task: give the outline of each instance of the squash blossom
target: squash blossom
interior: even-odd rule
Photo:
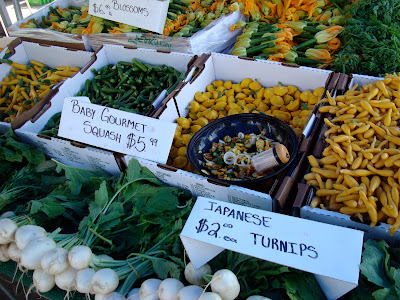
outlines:
[[[77,28],[73,28],[70,33],[73,34],[79,34],[81,35],[83,30],[86,28],[82,27],[75,27]]]
[[[323,49],[320,49],[310,48],[306,50],[305,54],[306,58],[312,59],[325,62],[329,62],[332,61],[332,58],[330,54],[327,50]]]
[[[251,40],[248,38],[243,38],[236,42],[235,46],[233,47],[236,48],[241,48],[241,47],[245,48],[249,48],[251,44],[250,45]]]
[[[237,22],[233,24],[230,28],[230,31],[233,31],[237,29],[243,28],[246,24],[246,22],[242,21],[237,21]]]
[[[234,55],[240,57],[246,57],[247,55],[246,48],[242,47],[237,47],[239,48],[234,49],[231,54],[232,55]]]
[[[303,21],[285,21],[285,22],[281,24],[284,25],[294,30],[299,33],[302,33],[304,28],[305,27],[307,26],[307,22]]]
[[[326,43],[317,45],[314,47],[317,49],[325,49],[329,51],[337,51],[341,44],[340,40],[336,37]]]
[[[343,30],[343,27],[338,25],[334,25],[336,26],[331,26],[324,30],[317,32],[314,37],[319,45],[325,43],[334,38]]]

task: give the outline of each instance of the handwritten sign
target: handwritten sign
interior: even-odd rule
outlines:
[[[166,163],[177,124],[170,123],[139,115],[90,103],[87,97],[66,97],[64,102],[58,135],[70,139],[102,148],[151,160],[162,163]]]
[[[185,225],[180,237],[192,263],[197,268],[208,262],[225,249],[227,249],[265,260],[316,274],[317,279],[329,299],[336,299],[357,286],[363,241],[363,233],[359,231],[302,219],[229,203],[207,198],[199,197]]]
[[[139,0],[89,0],[89,14],[103,18],[145,29],[162,34],[166,19],[169,4],[169,0],[145,0],[147,1]]]

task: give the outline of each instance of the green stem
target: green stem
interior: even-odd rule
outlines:
[[[310,46],[316,43],[316,39],[314,38],[315,39],[311,39],[300,44],[292,48],[293,51],[295,51],[301,48],[305,47]]]
[[[89,231],[98,237],[102,240],[111,245],[111,246],[113,245],[112,241],[104,237],[91,228],[89,228]]]

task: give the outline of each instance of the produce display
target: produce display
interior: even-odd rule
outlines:
[[[324,134],[327,146],[322,153],[322,157],[318,159],[312,156],[308,157],[311,167],[311,173],[305,175],[308,184],[317,187],[316,197],[312,203],[312,207],[319,207],[355,216],[362,222],[366,222],[373,226],[380,222],[391,224],[389,233],[394,234],[400,226],[399,204],[400,178],[399,160],[400,156],[400,131],[397,123],[400,118],[398,107],[400,107],[398,87],[400,82],[398,75],[387,75],[385,79],[377,81],[373,84],[364,85],[358,89],[356,85],[342,96],[338,96],[334,99],[328,95],[328,99],[323,99],[328,104],[320,108],[319,112],[330,112],[334,118],[324,118],[325,123],[330,127]]]
[[[252,165],[251,163],[252,159],[255,155],[272,148],[279,143],[277,143],[262,134],[245,134],[240,132],[235,136],[225,136],[222,140],[213,143],[211,148],[205,153],[203,153],[204,161],[204,168],[203,172],[207,174],[212,174],[221,179],[228,180],[233,180],[237,179],[244,180],[249,180],[259,178],[265,175],[265,173],[258,173]]]
[[[76,7],[70,6],[66,8],[61,8],[60,6],[54,7],[50,6],[47,18],[44,15],[40,20],[30,19],[25,23],[20,24],[20,28],[40,28],[67,33],[84,35],[98,33],[110,33],[149,32],[136,27],[108,20],[88,14],[88,6]],[[189,37],[203,28],[216,19],[231,12],[239,9],[238,1],[178,0],[171,0],[169,6],[165,25],[163,35],[167,36],[182,37]]]
[[[324,92],[324,88],[318,88],[313,91],[307,90],[301,92],[297,87],[280,85],[273,87],[262,87],[258,81],[247,78],[238,83],[233,83],[230,81],[223,82],[222,80],[215,81],[208,85],[205,92],[199,91],[195,93],[194,100],[190,102],[188,117],[181,117],[176,120],[178,125],[169,157],[169,164],[180,169],[189,170],[193,170],[186,157],[187,151],[187,146],[192,136],[201,128],[214,120],[227,116],[243,113],[261,113],[275,117],[289,124],[299,138],[314,107],[319,101]]]
[[[58,83],[74,75],[79,69],[79,68],[67,66],[52,68],[40,62],[32,60],[26,65],[14,62],[9,59],[1,59],[0,62],[9,64],[12,67],[9,73],[0,84],[1,88],[0,93],[0,121],[5,122],[11,122],[22,113],[31,108],[46,96],[47,93]]]

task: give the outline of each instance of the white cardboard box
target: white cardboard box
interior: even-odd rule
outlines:
[[[51,67],[56,67],[67,66],[83,68],[88,64],[93,53],[84,51],[70,50],[62,47],[52,46],[45,46],[29,42],[22,42],[13,49],[10,49],[14,54],[8,58],[11,60],[23,64],[28,64],[30,60],[35,60],[43,63]],[[23,113],[19,118],[23,119],[27,115],[40,110],[46,102],[50,101],[51,95],[49,94],[42,99],[41,101],[28,111]],[[11,68],[9,64],[4,63],[0,65],[0,81],[2,81],[8,74]],[[11,123],[0,122],[0,133],[3,133],[11,127]],[[71,79],[70,77],[66,82]]]
[[[92,50],[89,44],[87,37],[81,35],[64,33],[53,30],[38,28],[20,28],[20,24],[25,23],[30,19],[33,19],[41,21],[42,16],[48,17],[49,13],[49,6],[55,7],[58,6],[65,8],[71,5],[80,7],[84,5],[88,5],[88,2],[83,0],[58,0],[48,4],[33,14],[26,18],[18,21],[9,27],[7,29],[10,36],[20,37],[28,40],[37,41],[41,41],[44,43],[61,46],[90,51]]]
[[[97,166],[90,160],[85,157],[96,152],[98,156],[103,155],[103,158],[110,167],[112,164],[111,170],[115,170],[117,166],[112,152],[98,149],[77,143],[73,143],[55,138],[48,138],[38,135],[52,116],[57,113],[62,111],[65,97],[70,97],[75,95],[84,88],[85,80],[94,78],[94,74],[91,69],[98,69],[107,64],[115,64],[121,61],[131,61],[132,58],[136,58],[145,63],[156,65],[166,64],[175,68],[180,72],[187,72],[187,67],[193,56],[189,54],[157,52],[156,50],[148,49],[129,49],[122,46],[112,45],[105,45],[101,50],[96,53],[91,53],[92,57],[91,64],[87,65],[83,73],[78,73],[74,77],[69,79],[61,85],[49,104],[45,106],[42,110],[36,117],[29,120],[20,128],[16,132],[21,138],[30,143],[41,146],[40,147],[48,156],[68,162],[68,153],[76,153],[74,160],[75,165],[85,168],[92,168]],[[59,150],[62,147],[63,151]]]
[[[400,234],[399,230],[394,236],[390,236],[389,231],[389,225],[382,222],[379,226],[371,227],[367,224],[365,224],[352,220],[350,216],[336,212],[325,210],[318,208],[312,209],[308,204],[314,193],[310,193],[309,198],[306,203],[307,204],[300,209],[300,217],[303,218],[339,226],[361,230],[364,232],[364,240],[368,239],[385,240],[394,247],[400,247]],[[353,87],[356,83],[359,89],[363,85],[372,83],[384,78],[382,78],[363,75],[353,74],[349,87]]]
[[[300,91],[311,90],[321,87],[325,87],[327,80],[332,72],[330,71],[304,67],[292,67],[276,62],[261,60],[251,60],[225,54],[213,53],[210,57],[199,70],[200,74],[196,75],[192,80],[189,80],[175,96],[177,106],[175,106],[175,101],[168,101],[163,112],[158,116],[162,120],[166,120],[174,123],[178,117],[177,108],[180,116],[188,116],[188,104],[194,99],[194,94],[198,91],[206,91],[206,86],[210,84],[215,80],[230,80],[236,84],[246,78],[256,79],[262,86],[267,87],[277,86],[280,81],[284,85],[293,85],[299,88]],[[311,128],[315,119],[311,117],[307,128]],[[308,133],[306,131],[306,138]]]

